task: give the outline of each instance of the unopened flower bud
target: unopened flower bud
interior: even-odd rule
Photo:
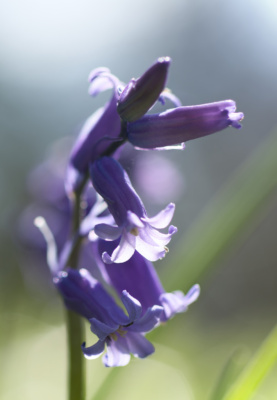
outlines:
[[[160,57],[139,79],[132,79],[123,90],[118,101],[117,110],[121,118],[126,121],[133,121],[137,120],[145,114],[153,105],[158,99],[165,86],[168,70],[171,60],[169,57]]]

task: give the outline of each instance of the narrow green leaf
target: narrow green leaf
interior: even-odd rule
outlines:
[[[120,367],[115,367],[110,369],[110,372],[103,381],[101,385],[93,396],[91,400],[103,400],[107,398],[108,394],[110,394],[113,389],[114,383],[122,370]]]
[[[221,372],[217,382],[211,396],[210,400],[222,400],[223,396],[234,382],[237,378],[245,364],[246,360],[245,359],[245,350],[242,348],[237,348],[231,355],[227,361]]]
[[[277,130],[269,136],[234,174],[214,197],[189,230],[180,240],[174,251],[168,257],[171,268],[165,269],[163,277],[168,289],[176,286],[184,276],[186,286],[182,289],[187,289],[193,284],[198,281],[210,270],[215,266],[219,258],[237,239],[240,233],[245,230],[264,208],[277,186]],[[174,267],[174,275],[172,272]]]
[[[270,371],[277,361],[277,324],[269,335],[265,340],[252,359],[243,371],[227,393],[222,400],[245,400],[250,399],[255,392],[257,388],[265,377]]]

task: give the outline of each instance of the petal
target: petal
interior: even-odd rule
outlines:
[[[232,126],[237,129],[239,129],[243,126],[238,122],[240,121],[244,118],[244,114],[242,112],[238,112],[236,113],[229,113],[229,118],[231,126]]]
[[[80,235],[85,236],[89,234],[94,229],[96,225],[104,224],[109,225],[113,227],[114,220],[112,216],[111,215],[107,215],[102,217],[96,217],[92,215],[93,213],[93,208],[91,211],[84,219],[81,223],[80,228]]]
[[[112,341],[107,342],[107,352],[103,357],[103,362],[106,367],[109,367],[124,366],[128,364],[130,360],[130,354],[126,338],[118,337],[119,338],[115,341],[111,340]]]
[[[164,308],[164,312],[167,320],[173,316],[177,313],[180,313],[186,311],[189,305],[195,301],[196,301],[200,293],[200,289],[199,285],[194,285],[185,296],[181,291],[177,291],[170,293],[165,293],[160,296],[160,300]]]
[[[185,297],[186,297],[188,305],[196,301],[198,298],[200,294],[200,286],[197,284],[195,284],[188,292]]]
[[[88,91],[90,95],[95,96],[99,94],[101,92],[110,89],[114,88],[115,89],[120,83],[120,82],[117,77],[116,77],[112,74],[111,73],[109,69],[104,67],[100,67],[93,70],[90,74],[88,79],[91,83]]]
[[[130,351],[135,357],[144,358],[154,353],[155,349],[153,345],[142,335],[137,333],[128,332],[127,336],[126,334],[126,339],[128,342],[129,349]]]
[[[111,80],[109,79],[103,73],[103,76],[99,76],[98,79],[94,79],[90,85],[88,91],[89,94],[94,97],[98,95],[99,93],[113,88],[113,84]]]
[[[81,347],[83,353],[86,359],[93,359],[97,358],[103,353],[105,346],[105,341],[103,341],[99,340],[97,343],[89,347],[85,347],[86,343],[84,342]]]
[[[134,213],[130,211],[127,211],[127,219],[130,224],[134,225],[139,228],[143,228],[144,226],[144,225],[141,221],[139,217]]]
[[[136,239],[136,250],[144,257],[148,260],[153,262],[163,258],[166,254],[166,250],[163,248],[148,243],[144,241],[138,236]]]
[[[170,241],[173,234],[177,232],[177,228],[173,226],[170,226],[167,234],[158,231],[150,226],[151,225],[146,225],[144,229],[139,230],[139,234],[140,238],[146,242],[155,246],[162,247],[162,248],[167,245]]]
[[[154,307],[148,308],[146,312],[143,317],[138,320],[132,325],[127,329],[130,331],[136,332],[140,332],[142,333],[151,331],[159,322],[160,321],[160,317],[163,311],[163,307],[155,305]]]
[[[142,218],[141,219],[146,222],[147,222],[153,227],[157,229],[162,229],[168,226],[170,223],[173,217],[175,209],[175,205],[174,203],[170,203],[165,209],[160,212],[155,216],[151,218],[146,217]]]
[[[131,234],[125,233],[126,234],[122,235],[121,240],[119,244],[113,252],[111,256],[109,256],[107,252],[102,253],[102,258],[103,262],[108,264],[115,263],[122,263],[127,261],[131,258],[135,251],[136,238],[135,236]]]
[[[106,73],[110,73],[110,69],[106,67],[100,67],[93,69],[90,73],[88,79],[89,82],[91,82],[95,79],[98,78],[101,74]]]
[[[119,327],[119,325],[108,325],[100,321],[95,318],[93,318],[89,320],[91,324],[90,328],[93,333],[97,335],[100,340],[104,340],[110,334],[116,331]]]
[[[142,312],[142,308],[140,302],[133,297],[125,290],[123,290],[121,298],[122,302],[124,305],[126,309],[129,316],[130,320],[131,323],[137,320],[140,316]]]
[[[171,101],[176,107],[178,107],[182,106],[182,104],[179,98],[172,93],[169,89],[165,88],[165,89],[161,94],[159,100],[164,106],[165,102],[165,99],[167,99]]]
[[[184,312],[187,308],[187,304],[184,295],[182,299],[177,295],[173,293],[165,293],[160,296],[160,300],[162,305],[164,309],[165,318],[162,319],[167,320],[171,318],[177,313]]]
[[[103,224],[103,223],[95,226],[94,231],[96,235],[105,240],[109,240],[112,241],[117,239],[122,233],[122,228],[121,228],[117,226],[112,226],[107,224]]]

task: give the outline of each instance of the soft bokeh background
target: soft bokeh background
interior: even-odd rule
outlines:
[[[45,271],[45,281],[31,277],[27,270],[35,271],[36,265],[29,265],[27,254],[18,244],[15,234],[19,214],[30,201],[25,179],[35,165],[44,159],[46,151],[55,140],[77,132],[83,120],[107,98],[105,94],[94,100],[87,95],[87,76],[91,69],[106,65],[125,82],[140,75],[157,57],[167,55],[172,58],[168,86],[188,105],[232,98],[237,102],[238,110],[246,113],[242,131],[228,130],[188,144],[184,152],[167,152],[166,157],[176,164],[183,177],[184,185],[182,195],[177,202],[176,223],[180,231],[170,246],[170,252],[165,261],[157,265],[166,288],[169,275],[174,276],[174,264],[182,265],[182,259],[174,260],[174,250],[181,247],[183,234],[188,235],[201,214],[253,153],[262,146],[268,136],[276,129],[277,71],[277,4],[275,0],[254,1],[250,0],[228,2],[216,0],[127,1],[49,0],[2,0],[0,4],[0,122],[1,126],[0,147],[1,258],[0,287],[1,328],[0,333],[0,396],[2,400],[25,399],[64,399],[66,372],[65,339],[62,306]],[[242,350],[238,364],[247,360],[275,323],[277,295],[276,248],[276,229],[277,221],[276,192],[275,189],[217,260],[208,274],[199,277],[202,288],[201,299],[184,315],[178,316],[153,337],[157,350],[155,355],[145,361],[133,360],[129,367],[112,372],[101,366],[100,360],[88,362],[88,391],[91,397],[105,379],[106,393],[99,394],[99,398],[118,399],[127,395],[132,399],[146,398],[157,399],[208,399],[223,366],[229,356],[239,346]],[[277,387],[273,372],[265,381],[255,398],[260,400],[276,398]],[[186,270],[189,266],[183,264],[183,274],[178,288],[186,290]],[[275,174],[272,178],[272,188],[276,183]]]

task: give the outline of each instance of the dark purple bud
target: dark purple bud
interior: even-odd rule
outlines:
[[[121,118],[126,121],[133,121],[137,120],[145,114],[153,105],[158,99],[165,86],[168,70],[171,60],[169,57],[160,57],[140,78],[131,80],[124,89],[120,96],[117,107],[117,110]]]
[[[208,135],[232,126],[238,129],[242,127],[239,123],[245,116],[240,112],[236,112],[236,103],[232,100],[223,101],[193,106],[179,107],[165,111],[159,114],[148,115],[143,117],[137,121],[128,123],[128,140],[135,146],[142,148],[157,148],[171,146]]]

